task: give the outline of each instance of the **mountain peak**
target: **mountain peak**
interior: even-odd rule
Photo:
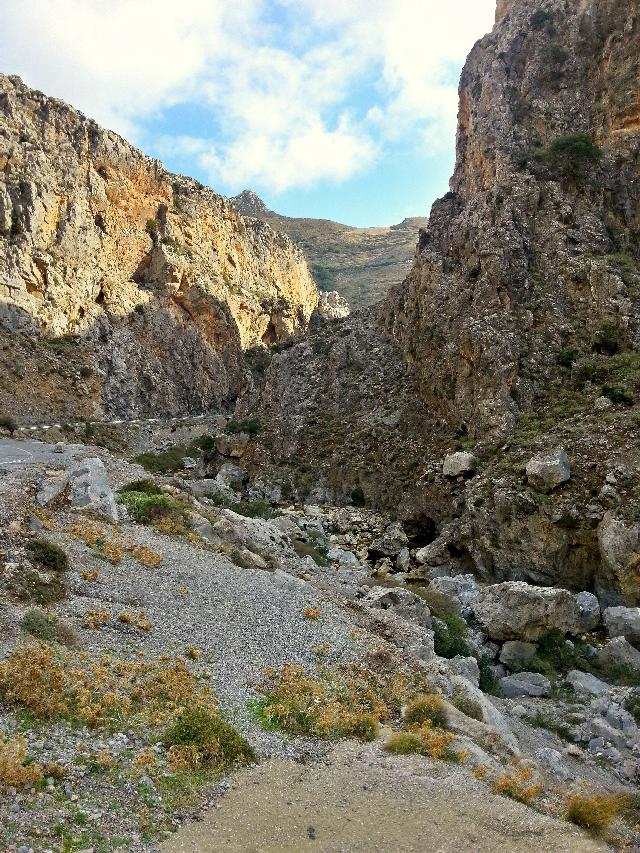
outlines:
[[[230,199],[242,215],[260,217],[271,212],[263,201],[256,193],[249,189],[245,189],[240,193]]]

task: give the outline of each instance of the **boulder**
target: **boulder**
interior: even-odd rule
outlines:
[[[383,557],[390,557],[394,558],[398,556],[402,550],[408,546],[408,539],[401,524],[395,522],[388,525],[380,536],[373,540],[369,548],[369,557],[374,561]]]
[[[520,581],[511,581],[482,588],[480,596],[473,606],[473,612],[488,636],[498,641],[515,640],[535,641],[553,629],[557,629],[565,633],[578,634],[583,632],[584,619],[583,612],[574,595],[567,590],[554,588],[536,587]]]
[[[588,632],[594,630],[600,622],[601,611],[599,602],[596,596],[588,592],[584,591],[577,594],[575,598],[579,611],[580,627],[583,632]]]
[[[640,591],[637,578],[640,567],[640,525],[627,523],[616,517],[612,511],[607,511],[598,526],[598,543],[604,571],[599,582],[602,589],[601,598],[614,605],[621,603],[636,605],[640,603]]]
[[[477,461],[474,455],[469,452],[461,451],[447,455],[443,461],[442,472],[445,477],[454,478],[461,476],[467,477],[472,475],[476,472]]]
[[[268,560],[274,557],[288,558],[292,559],[296,556],[289,539],[277,526],[269,521],[258,518],[251,518],[240,515],[228,509],[223,509],[214,523],[210,525],[210,531],[206,531],[200,534],[213,544],[249,549]]]
[[[240,458],[244,453],[250,438],[249,434],[240,432],[235,434],[223,434],[218,436],[215,440],[215,448],[220,455],[231,458]]]
[[[548,678],[539,673],[527,672],[517,673],[501,678],[499,682],[501,693],[507,698],[514,698],[527,696],[532,697],[539,697],[549,695],[551,688],[551,684]]]
[[[538,491],[547,493],[569,480],[571,475],[568,456],[563,449],[559,448],[546,452],[540,453],[531,458],[526,466],[526,473],[529,484]]]
[[[453,603],[458,605],[463,615],[471,612],[472,605],[476,602],[480,595],[481,590],[479,584],[471,574],[457,575],[452,577],[446,576],[434,578],[429,585],[429,589],[447,598]]]
[[[407,590],[401,588],[373,587],[362,601],[365,605],[374,608],[389,611],[400,617],[425,627],[431,625],[431,617],[429,609],[423,599]]]
[[[605,717],[610,726],[623,732],[626,738],[632,739],[636,739],[638,735],[638,727],[633,715],[616,703],[612,703],[608,708]]]
[[[603,616],[609,637],[613,638],[618,637],[623,637],[636,648],[640,648],[640,607],[629,608],[620,606],[622,607],[610,607],[605,610]]]
[[[450,672],[456,675],[462,676],[476,687],[479,687],[480,675],[480,670],[477,660],[473,657],[466,657],[458,655],[447,661]]]
[[[601,649],[597,652],[597,662],[602,667],[605,672],[609,669],[623,668],[631,671],[640,674],[640,651],[633,646],[623,637],[617,637],[612,639]]]
[[[320,297],[314,313],[314,318],[318,317],[324,320],[332,320],[345,318],[349,316],[350,312],[349,302],[336,291],[320,292]]]
[[[499,659],[505,666],[512,670],[526,670],[527,666],[534,660],[537,654],[536,646],[530,643],[515,640],[504,643],[500,652]]]
[[[593,696],[601,696],[606,695],[609,691],[610,686],[591,674],[576,670],[571,670],[567,675],[567,682],[572,685],[576,693],[587,694]]]
[[[359,567],[360,562],[355,554],[351,551],[335,547],[328,550],[327,555],[328,559],[339,563],[346,566]]]
[[[87,511],[101,515],[114,522],[118,521],[118,508],[112,491],[108,484],[107,473],[103,463],[99,458],[95,457],[86,460],[69,470],[66,475],[68,484],[70,505],[71,509]]]

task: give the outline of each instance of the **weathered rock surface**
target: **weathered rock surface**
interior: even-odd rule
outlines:
[[[567,590],[551,588],[535,587],[522,582],[506,582],[484,588],[473,608],[474,613],[483,628],[492,639],[503,641],[508,640],[534,641],[553,629],[558,629],[564,633],[577,634],[586,630],[583,613],[575,597]]]
[[[113,522],[118,522],[118,507],[112,490],[109,485],[105,466],[99,458],[89,458],[76,465],[47,477],[41,483],[36,497],[40,506],[47,506],[59,498],[69,505],[71,509],[90,512],[104,517]]]
[[[567,680],[573,687],[576,693],[588,694],[594,696],[602,696],[607,694],[609,690],[609,686],[599,679],[591,674],[576,670],[571,670],[567,675]]]
[[[389,589],[385,587],[374,587],[367,595],[363,601],[367,606],[391,611],[395,614],[425,627],[431,625],[431,618],[428,606],[420,597],[404,589]]]
[[[119,415],[178,414],[232,403],[249,381],[242,357],[243,348],[284,341],[305,328],[319,298],[300,249],[259,220],[245,220],[228,201],[194,181],[166,172],[159,162],[145,157],[113,132],[106,131],[64,103],[27,88],[17,77],[0,76],[0,113],[3,132],[0,138],[0,318],[6,327],[55,338],[78,335],[89,351],[87,370],[97,371],[102,380],[86,407]]]
[[[603,618],[610,638],[623,637],[630,643],[640,649],[640,608],[612,607],[606,609],[603,614]]]
[[[444,460],[442,469],[444,477],[452,477],[467,476],[475,473],[477,461],[472,453],[460,451],[446,456]]]
[[[623,637],[618,637],[608,641],[606,645],[598,652],[597,659],[598,663],[606,672],[608,668],[615,669],[622,668],[629,671],[640,674],[640,651],[633,646]]]
[[[510,698],[522,697],[527,696],[534,697],[547,696],[551,689],[551,683],[545,676],[539,673],[527,672],[520,672],[501,678],[499,682],[501,692],[503,696]]]
[[[540,492],[549,492],[569,480],[571,475],[568,456],[562,448],[539,454],[527,462],[526,473],[529,484]]]

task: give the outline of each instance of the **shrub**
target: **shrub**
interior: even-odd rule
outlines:
[[[528,767],[517,768],[513,771],[506,771],[497,779],[492,788],[492,793],[502,795],[522,803],[528,804],[542,792],[542,785],[537,783],[532,783],[533,775],[533,771]]]
[[[330,565],[330,561],[327,557],[327,548],[324,546],[302,541],[295,538],[292,542],[292,546],[296,554],[300,557],[310,556],[318,565],[326,567]]]
[[[25,738],[19,736],[7,739],[0,731],[0,782],[7,786],[22,787],[33,784],[40,781],[42,777],[42,771],[40,765],[33,763],[25,764],[28,743]]]
[[[604,385],[602,388],[602,395],[606,397],[616,404],[620,404],[628,406],[632,406],[634,402],[634,396],[629,391],[622,387],[616,386]]]
[[[390,736],[385,744],[385,750],[397,755],[417,754],[432,758],[457,762],[460,761],[460,754],[451,748],[451,744],[455,738],[454,734],[438,729],[434,729],[428,720],[420,725],[414,726],[411,730],[395,733]]]
[[[371,740],[375,737],[379,720],[387,720],[398,715],[402,706],[412,693],[416,693],[416,685],[404,673],[378,674],[359,663],[323,670],[316,676],[307,674],[302,667],[286,663],[280,671],[268,668],[258,689],[264,696],[254,709],[258,720],[268,728],[278,728],[294,735],[312,735],[325,739],[348,737]]]
[[[544,150],[543,159],[553,168],[565,177],[577,178],[583,174],[586,168],[599,160],[603,153],[594,143],[590,135],[582,133],[564,135],[557,138]]]
[[[177,445],[169,449],[156,453],[147,452],[138,455],[132,460],[145,468],[150,472],[154,474],[167,474],[174,473],[182,469],[185,456],[189,454],[186,446],[182,445]]]
[[[58,572],[62,572],[67,570],[69,566],[68,557],[62,548],[46,540],[38,539],[32,539],[27,543],[26,547],[30,554],[32,561],[43,568]]]
[[[276,513],[268,502],[259,500],[247,501],[241,501],[228,503],[227,507],[238,514],[246,517],[268,519],[274,517]]]
[[[59,575],[55,574],[45,577],[37,570],[20,566],[7,585],[8,590],[21,601],[34,603],[43,606],[62,600],[66,594],[65,586]]]
[[[624,707],[628,712],[632,714],[637,723],[640,724],[640,691],[636,690],[631,693],[624,702]]]
[[[256,416],[244,418],[239,420],[231,419],[226,426],[226,432],[231,434],[244,433],[251,435],[256,435],[264,428],[261,419]]]
[[[551,21],[552,17],[550,12],[542,10],[538,10],[532,14],[530,21],[531,26],[534,31],[540,31]]]
[[[154,218],[148,218],[146,224],[145,229],[146,231],[154,242],[158,239],[159,231],[159,226],[158,221]]]
[[[155,495],[162,494],[161,490],[155,483],[155,482],[149,479],[142,479],[140,480],[132,481],[124,485],[119,489],[120,493],[129,492],[138,492],[150,495]]]
[[[30,634],[38,639],[49,642],[55,640],[57,635],[56,622],[50,616],[41,610],[33,608],[28,610],[21,621],[21,627],[24,632]]]
[[[567,349],[562,351],[558,356],[557,363],[562,367],[569,369],[571,369],[578,358],[579,354],[576,350],[571,349]]]
[[[144,524],[153,524],[167,532],[183,532],[188,528],[186,508],[170,496],[162,494],[148,494],[144,492],[126,491],[119,494],[118,501],[124,505],[130,515],[138,522]],[[171,523],[163,526],[163,522]]]
[[[426,694],[418,697],[409,703],[404,712],[403,724],[405,728],[415,725],[420,725],[428,721],[435,727],[445,727],[447,719],[444,704],[441,697],[435,694]]]
[[[256,757],[251,747],[237,732],[216,713],[202,708],[186,710],[166,731],[164,737],[164,744],[171,749],[178,748],[183,756],[191,754],[194,765],[228,764],[252,760]]]
[[[620,814],[620,800],[618,796],[607,794],[585,794],[573,795],[568,801],[565,817],[569,821],[583,828],[596,835],[602,832]]]
[[[621,349],[619,328],[614,323],[605,323],[595,336],[592,345],[592,350],[597,353],[610,356],[616,355]]]
[[[492,666],[492,658],[488,655],[484,655],[478,659],[478,662],[480,674],[479,685],[480,690],[484,693],[493,694],[497,692],[498,682],[494,674]]]
[[[445,614],[433,620],[434,636],[434,650],[438,656],[450,659],[460,655],[465,657],[469,655],[469,649],[465,640],[466,628],[466,623],[459,615]]]
[[[452,704],[460,711],[468,717],[480,721],[484,720],[483,710],[479,702],[469,695],[462,688],[456,688],[451,699]]]
[[[12,416],[6,415],[0,415],[0,428],[7,430],[12,437],[17,429],[17,424],[15,420]]]

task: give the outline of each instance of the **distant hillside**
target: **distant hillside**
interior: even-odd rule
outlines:
[[[336,290],[347,299],[352,309],[365,307],[382,299],[392,285],[400,283],[408,273],[413,259],[419,228],[426,225],[427,218],[415,217],[406,219],[400,224],[388,227],[356,228],[329,220],[305,218],[293,218],[282,216],[268,209],[262,200],[252,191],[246,190],[230,200],[242,214],[263,219],[275,229],[286,233],[303,248],[319,289],[326,291]]]

